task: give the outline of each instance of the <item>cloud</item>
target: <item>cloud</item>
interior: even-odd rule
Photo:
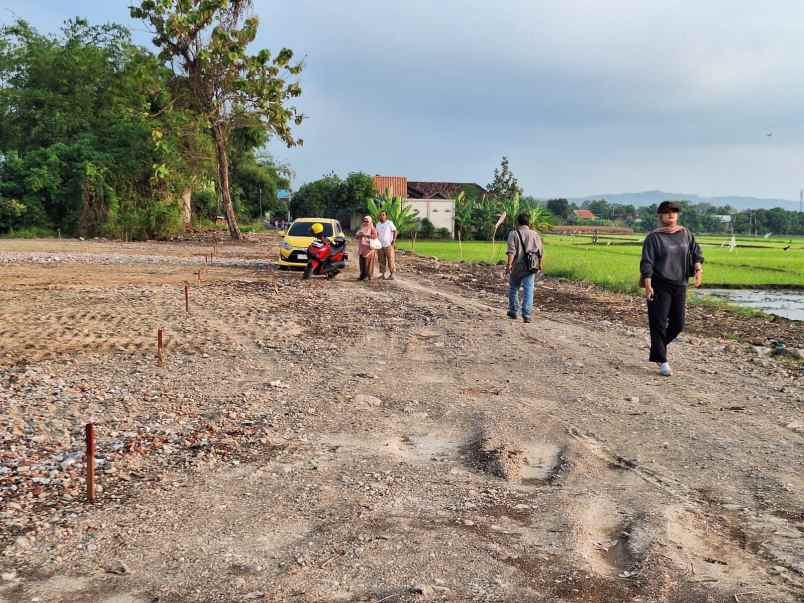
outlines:
[[[743,0],[606,0],[439,0],[344,0],[340,2],[256,0],[254,6],[262,21],[258,44],[274,50],[285,45],[306,59],[300,106],[310,118],[298,131],[305,140],[304,149],[272,148],[278,156],[292,161],[302,182],[332,169],[406,174],[412,177],[487,181],[501,154],[507,153],[527,190],[534,193],[583,194],[596,191],[670,187],[690,191],[778,195],[798,187],[804,129],[798,114],[804,98],[804,72],[798,67],[800,42],[804,37],[804,4],[786,0],[761,5]],[[130,23],[126,6],[87,0],[50,0],[48,10],[11,0],[18,14],[49,25],[75,13]],[[148,42],[140,24],[137,39]],[[763,136],[769,128],[775,132],[772,141]],[[767,177],[750,165],[766,167]]]

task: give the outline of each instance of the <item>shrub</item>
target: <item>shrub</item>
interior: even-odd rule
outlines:
[[[419,236],[424,239],[429,239],[434,237],[435,233],[435,228],[431,221],[427,218],[424,218],[420,221],[418,230]]]

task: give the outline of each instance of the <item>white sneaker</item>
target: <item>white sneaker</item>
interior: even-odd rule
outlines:
[[[659,372],[661,376],[663,376],[668,377],[672,375],[672,371],[668,362],[665,362],[660,365]]]

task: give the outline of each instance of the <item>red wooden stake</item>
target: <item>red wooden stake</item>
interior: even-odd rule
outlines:
[[[95,456],[96,452],[95,439],[95,425],[90,423],[85,426],[86,436],[86,477],[87,499],[89,503],[95,503]]]
[[[157,340],[158,354],[159,366],[162,367],[164,366],[164,360],[163,337],[163,329],[159,327]]]
[[[186,282],[184,285],[184,289],[185,305],[186,313],[189,314],[189,286]]]

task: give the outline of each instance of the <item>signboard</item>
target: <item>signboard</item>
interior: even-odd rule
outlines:
[[[280,200],[288,200],[290,197],[290,191],[286,189],[279,189],[277,192],[277,198]]]

